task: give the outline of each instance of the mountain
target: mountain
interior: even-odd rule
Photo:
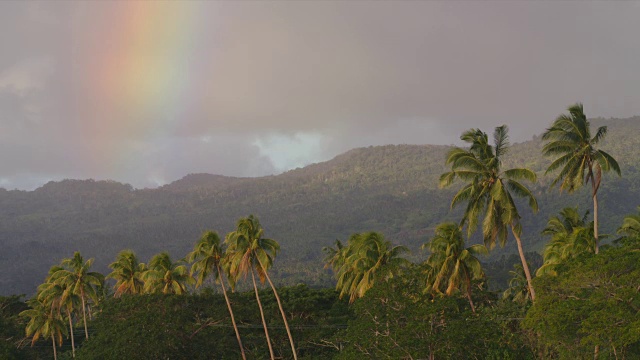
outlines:
[[[257,216],[265,229],[265,236],[278,240],[283,248],[272,269],[280,284],[307,283],[313,285],[329,285],[334,283],[322,264],[322,247],[331,245],[335,239],[346,240],[353,232],[382,231],[389,240],[412,248],[414,261],[425,257],[417,248],[431,237],[433,227],[441,221],[458,219],[461,210],[449,211],[449,204],[458,184],[449,189],[438,189],[438,176],[446,170],[444,159],[449,147],[429,145],[390,145],[355,149],[328,161],[289,171],[280,175],[255,178],[237,178],[205,174],[192,174],[160,188],[137,190],[128,185],[112,181],[70,180],[49,183],[33,191],[0,191],[0,294],[33,293],[51,266],[78,250],[85,258],[96,257],[95,269],[108,274],[107,266],[121,249],[133,249],[144,262],[158,252],[168,250],[176,259],[185,255],[202,232],[208,229],[216,230],[223,236],[233,229],[238,218],[253,214]],[[606,174],[599,195],[602,233],[614,234],[623,216],[633,212],[640,203],[640,117],[625,119],[594,119],[591,126],[608,125],[609,134],[601,146],[620,162],[624,177]],[[541,211],[536,215],[523,210],[524,240],[527,251],[541,251],[545,240],[539,234],[550,215],[567,206],[580,206],[581,212],[592,207],[587,189],[570,196],[548,187],[552,178],[543,176],[549,160],[542,157],[540,136],[534,136],[532,140],[512,145],[505,167],[529,167],[540,175],[539,182],[531,187],[538,198]],[[489,260],[516,251],[512,243],[504,249],[496,249]]]

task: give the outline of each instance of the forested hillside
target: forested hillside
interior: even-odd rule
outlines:
[[[323,269],[321,249],[337,239],[345,239],[355,232],[380,231],[392,242],[409,246],[415,257],[424,258],[417,248],[432,236],[432,229],[437,223],[460,218],[449,210],[450,200],[458,185],[445,190],[438,189],[438,176],[446,170],[444,162],[448,147],[428,145],[390,145],[355,149],[331,160],[274,176],[255,178],[236,178],[204,174],[192,174],[161,188],[136,190],[130,186],[111,181],[71,180],[49,183],[34,191],[0,190],[0,294],[34,293],[37,285],[42,282],[50,266],[77,250],[87,257],[96,257],[96,270],[107,274],[107,266],[121,249],[133,249],[143,262],[160,251],[168,250],[175,258],[184,257],[204,230],[213,229],[224,235],[233,229],[236,219],[252,214],[259,217],[266,231],[265,236],[279,241],[283,249],[272,272],[280,284],[306,283],[312,285],[333,286],[329,271]],[[610,131],[600,147],[615,157],[621,165],[623,175],[606,174],[599,193],[601,233],[612,234],[624,215],[634,212],[640,201],[640,117],[626,119],[594,120],[592,126],[608,125]],[[523,212],[524,242],[527,251],[539,251],[544,243],[540,233],[550,215],[567,206],[580,206],[581,212],[591,208],[591,200],[586,190],[569,195],[548,188],[552,178],[542,176],[549,161],[542,157],[540,136],[533,136],[533,140],[513,145],[505,167],[528,167],[539,174],[539,182],[531,187],[538,198],[541,210],[537,215]],[[491,253],[492,258],[515,251],[515,247]]]

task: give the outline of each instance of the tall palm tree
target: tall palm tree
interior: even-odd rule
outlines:
[[[460,226],[454,223],[443,223],[436,226],[435,237],[429,242],[421,246],[432,252],[426,262],[435,271],[430,272],[430,278],[427,282],[427,290],[435,292],[442,293],[442,289],[446,286],[445,295],[451,295],[456,291],[461,289],[469,301],[473,313],[475,313],[475,307],[472,298],[472,281],[484,278],[484,274],[481,264],[476,255],[489,253],[484,245],[475,245],[465,248],[465,243]]]
[[[255,282],[254,270],[262,283],[267,280],[273,292],[277,302],[288,336],[294,359],[297,360],[297,353],[285,313],[282,306],[280,298],[274,285],[268,274],[268,270],[271,266],[279,248],[279,244],[274,240],[263,237],[264,230],[256,217],[250,215],[249,217],[238,220],[236,230],[228,234],[225,241],[227,245],[228,260],[231,277],[235,280],[242,275],[246,276],[247,272],[251,272],[252,277],[257,300],[261,309],[261,314],[263,318],[263,323],[269,346],[271,356],[274,356],[271,346],[267,328],[258,295],[257,286]]]
[[[235,320],[222,275],[221,262],[224,255],[224,250],[220,243],[220,239],[217,233],[212,231],[206,231],[195,245],[193,251],[188,254],[186,258],[189,263],[193,263],[191,267],[190,276],[197,272],[196,281],[196,287],[200,287],[208,277],[212,277],[214,281],[219,280],[231,319],[241,352],[242,358],[246,360],[246,357],[239,332]]]
[[[544,264],[535,272],[539,276],[545,274],[556,275],[555,267],[562,262],[586,252],[595,253],[595,240],[593,234],[593,224],[586,222],[588,211],[581,217],[576,208],[567,207],[562,210],[559,215],[553,217],[548,221],[547,226],[542,232],[543,235],[551,236],[551,240],[545,247],[543,254]]]
[[[57,312],[60,317],[63,310],[66,312],[66,315],[69,322],[69,328],[72,347],[72,355],[75,359],[75,342],[73,328],[73,315],[80,306],[81,302],[79,296],[67,290],[69,285],[53,281],[50,277],[62,268],[58,266],[54,266],[49,270],[49,275],[43,284],[38,287],[37,300],[48,307],[53,311]]]
[[[106,278],[112,278],[116,280],[116,284],[114,286],[114,297],[119,297],[124,294],[139,294],[143,292],[144,288],[144,282],[142,279],[142,275],[147,269],[145,264],[139,262],[135,254],[132,250],[122,250],[117,256],[115,261],[108,266],[113,270]]]
[[[494,247],[497,241],[504,247],[508,237],[509,227],[516,241],[518,250],[526,276],[532,300],[535,300],[535,293],[531,281],[531,276],[522,245],[521,238],[522,228],[520,222],[520,215],[513,198],[515,196],[527,199],[529,206],[535,211],[539,210],[537,201],[529,189],[518,181],[523,180],[536,181],[536,174],[527,168],[502,169],[502,158],[509,150],[508,129],[505,125],[496,128],[493,135],[494,145],[489,144],[488,135],[478,129],[470,129],[462,134],[461,139],[470,145],[469,149],[454,147],[447,155],[446,163],[451,166],[451,171],[440,175],[440,187],[450,186],[458,178],[467,183],[454,197],[451,203],[452,208],[462,202],[468,202],[461,223],[462,227],[466,222],[469,238],[478,226],[478,217],[483,213],[482,230],[485,244],[490,250]]]
[[[407,260],[399,256],[409,250],[403,246],[393,246],[389,241],[385,240],[382,234],[375,232],[369,232],[360,234],[353,234],[349,239],[346,246],[336,239],[336,248],[327,247],[323,249],[327,255],[325,259],[327,267],[332,267],[337,279],[336,289],[340,291],[340,296],[349,295],[350,303],[363,296],[374,284],[376,275],[385,270],[384,276],[393,277],[393,270],[406,264]]]
[[[152,257],[149,263],[148,269],[143,273],[142,278],[145,284],[144,287],[145,292],[150,293],[175,294],[179,295],[187,293],[187,285],[192,285],[195,281],[190,275],[186,266],[180,261],[174,263],[167,252],[162,252]]]
[[[568,108],[569,114],[562,114],[554,122],[550,128],[545,131],[542,138],[546,143],[542,151],[545,156],[552,156],[557,157],[546,170],[545,174],[561,169],[551,185],[553,187],[560,182],[560,191],[565,190],[570,193],[581,187],[585,183],[591,183],[591,194],[593,202],[593,223],[595,243],[595,253],[598,254],[598,205],[597,194],[602,178],[602,173],[614,170],[620,177],[621,171],[616,160],[606,152],[597,148],[598,144],[607,135],[607,126],[598,127],[595,135],[591,136],[590,124],[584,113],[582,104],[578,103]]]
[[[101,287],[104,282],[104,276],[97,272],[93,272],[89,271],[95,259],[91,258],[85,262],[79,252],[75,252],[72,258],[63,259],[61,265],[51,276],[51,280],[66,287],[66,291],[72,294],[79,296],[81,303],[86,339],[89,337],[87,327],[86,313],[87,301],[93,301],[95,304],[98,300],[97,287]]]
[[[59,345],[62,345],[63,336],[66,335],[66,328],[63,320],[58,311],[56,311],[49,305],[44,304],[36,299],[33,299],[28,302],[31,307],[30,309],[23,311],[18,315],[29,318],[25,331],[27,337],[32,337],[31,345],[33,346],[40,337],[47,338],[51,338],[54,352],[54,359],[57,359],[56,340]]]

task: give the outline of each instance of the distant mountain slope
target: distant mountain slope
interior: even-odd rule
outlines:
[[[439,222],[458,219],[459,211],[449,212],[449,202],[458,185],[446,190],[438,189],[438,176],[446,170],[444,160],[447,146],[389,145],[351,150],[329,161],[290,171],[280,175],[257,178],[236,178],[205,174],[192,174],[158,189],[133,190],[130,186],[111,181],[69,180],[49,183],[34,191],[0,191],[0,294],[33,293],[51,265],[79,250],[86,258],[95,257],[97,270],[107,272],[107,266],[121,249],[132,248],[144,262],[157,252],[167,250],[177,258],[184,256],[205,229],[216,229],[222,236],[232,230],[237,219],[252,214],[258,216],[266,230],[265,236],[279,240],[283,249],[274,266],[275,276],[284,284],[303,282],[319,285],[331,284],[329,273],[322,268],[322,248],[355,232],[374,230],[383,232],[390,240],[406,245],[415,250],[431,236],[431,229]],[[621,162],[623,178],[610,174],[605,177],[600,196],[602,232],[613,233],[624,215],[633,212],[640,203],[640,117],[626,119],[593,121],[594,126],[606,124],[610,132],[602,146]],[[590,208],[591,202],[586,191],[572,195],[560,194],[557,189],[549,190],[550,178],[542,176],[549,160],[540,157],[541,142],[537,135],[533,140],[513,145],[505,166],[527,166],[541,174],[540,182],[532,187],[539,200],[541,212],[533,216],[524,210],[524,242],[528,250],[541,250],[544,241],[539,234],[549,216],[563,207],[580,205],[582,211]],[[493,253],[493,257],[515,249],[507,248]],[[425,256],[416,251],[414,257]]]

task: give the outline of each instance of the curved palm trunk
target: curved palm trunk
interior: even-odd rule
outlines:
[[[282,306],[281,301],[275,287],[272,282],[267,272],[262,265],[262,264],[258,258],[258,261],[263,270],[266,277],[272,289],[278,304],[285,326],[289,339],[290,344],[293,354],[295,360],[297,360],[297,353],[294,344],[293,340],[287,320]]]
[[[263,309],[261,304],[255,279],[254,272],[253,268],[251,268],[251,272],[256,298],[259,306],[260,312],[267,341],[271,359],[273,360],[275,359],[270,339],[267,326],[264,315]]]
[[[467,270],[465,266],[464,269],[467,282],[467,297],[469,301],[472,311],[472,313],[476,313],[474,304],[472,300],[471,293],[472,292],[471,285],[471,281]]]
[[[71,313],[67,307],[67,312],[69,319],[70,334],[72,347],[72,357],[75,358],[75,346],[73,330],[72,318]]]
[[[517,234],[513,225],[511,225],[512,232],[516,240],[518,251],[520,256],[528,286],[530,294],[532,301],[535,301],[535,292],[532,284],[532,280],[528,265],[525,257],[520,237]]]
[[[54,355],[54,360],[57,360],[56,343],[55,342],[55,335],[52,334],[52,339]]]
[[[217,265],[217,270],[220,275],[220,282],[223,292],[224,297],[226,302],[231,319],[240,349],[241,351],[242,359],[246,360],[246,356],[244,350],[241,339],[235,320],[234,316],[229,299],[227,295],[226,291],[222,277],[222,273],[219,265]]]

